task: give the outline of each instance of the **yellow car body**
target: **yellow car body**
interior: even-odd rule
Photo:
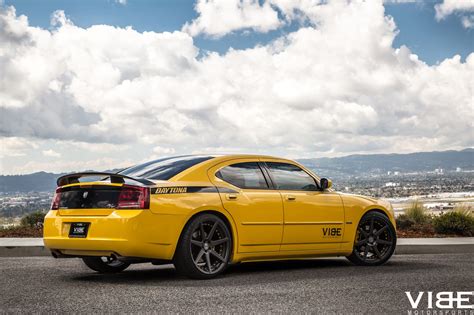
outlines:
[[[232,238],[230,263],[250,261],[327,256],[349,256],[353,252],[354,244],[358,236],[358,224],[365,214],[372,211],[384,214],[395,227],[394,213],[389,203],[366,197],[340,193],[330,189],[308,191],[272,189],[242,189],[220,178],[216,174],[225,167],[241,163],[284,163],[296,166],[312,177],[318,185],[321,179],[310,170],[292,160],[258,155],[224,155],[212,157],[188,168],[167,180],[150,181],[146,186],[150,193],[148,209],[85,208],[60,207],[49,211],[44,222],[44,244],[58,256],[111,256],[143,258],[152,260],[173,261],[184,228],[194,216],[204,213],[216,214],[228,225]],[[77,182],[60,186],[60,189],[99,186],[122,187],[124,183],[107,183],[102,180],[94,182]],[[70,237],[71,224],[77,222],[88,223],[87,237],[78,238]]]

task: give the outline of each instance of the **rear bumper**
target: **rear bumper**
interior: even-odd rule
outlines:
[[[181,219],[179,216],[167,216],[155,214],[148,210],[117,210],[109,212],[105,216],[61,215],[56,211],[51,210],[47,215],[44,222],[44,245],[58,255],[79,256],[107,256],[114,254],[118,256],[170,260],[173,256],[179,236],[179,227]],[[74,222],[86,222],[90,224],[86,238],[69,238],[70,225]]]

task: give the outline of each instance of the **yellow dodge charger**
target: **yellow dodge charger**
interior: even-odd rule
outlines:
[[[116,173],[76,173],[60,177],[51,208],[44,221],[44,243],[51,250],[54,257],[81,257],[88,267],[99,272],[120,272],[132,263],[149,262],[156,264],[173,263],[180,273],[193,278],[206,279],[221,274],[229,264],[249,261],[287,259],[328,256],[345,256],[356,265],[379,265],[385,263],[393,254],[396,244],[395,218],[391,204],[371,198],[340,193],[331,189],[331,181],[320,177],[296,162],[276,157],[251,155],[188,155],[160,159],[128,168]],[[92,181],[86,177],[97,178]]]

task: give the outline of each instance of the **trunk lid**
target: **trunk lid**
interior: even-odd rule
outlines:
[[[149,209],[150,195],[150,186],[154,186],[154,182],[141,178],[132,177],[122,174],[103,172],[83,172],[69,174],[62,176],[57,179],[57,183],[58,187],[54,196],[51,208],[53,210],[58,210],[59,215],[107,216],[117,209]],[[81,179],[85,177],[99,178],[99,180],[85,181]]]
[[[112,213],[117,207],[122,184],[92,183],[84,183],[86,184],[71,185],[59,188],[60,193],[59,202],[59,215],[69,216],[70,215],[79,215],[106,216]]]

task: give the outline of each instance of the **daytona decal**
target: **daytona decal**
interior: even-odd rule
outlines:
[[[162,187],[152,188],[151,190],[152,194],[173,194],[194,193],[215,193],[217,192],[217,188],[212,186],[189,186],[187,187]]]
[[[187,187],[157,187],[154,193],[157,194],[166,194],[183,193],[187,193]]]

